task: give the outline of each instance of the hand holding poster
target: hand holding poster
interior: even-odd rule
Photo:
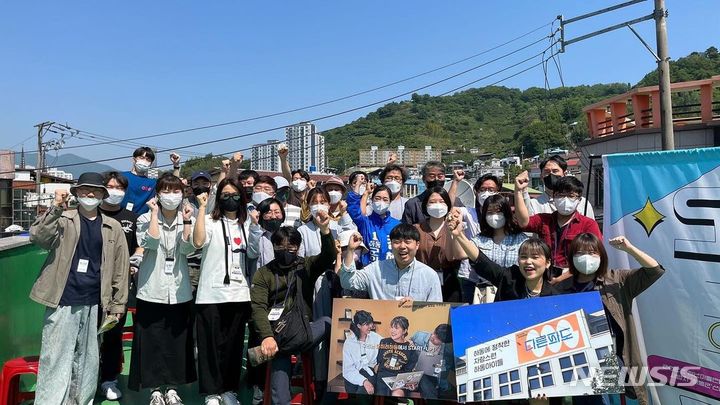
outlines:
[[[599,293],[591,292],[494,303],[490,305],[475,305],[451,309],[458,402],[535,398],[539,396],[555,397],[587,395],[622,392],[618,382],[619,371],[615,358],[612,338]]]
[[[431,399],[456,399],[451,328],[449,324],[449,310],[455,304],[415,302],[411,305],[400,306],[397,301],[353,299],[334,299],[330,350],[328,391],[383,396],[398,396]]]

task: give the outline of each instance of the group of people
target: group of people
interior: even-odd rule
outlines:
[[[30,227],[31,241],[50,251],[30,298],[46,306],[36,399],[42,404],[89,403],[99,382],[102,396],[115,400],[122,395],[117,382],[122,356],[121,332],[130,299],[134,308],[134,333],[128,389],[151,389],[150,405],[182,404],[177,387],[197,380],[206,404],[238,404],[237,394],[243,385],[254,386],[256,399],[262,400],[262,386],[270,383],[274,405],[290,403],[291,354],[299,348],[313,350],[316,393],[324,393],[328,378],[327,361],[333,297],[348,296],[398,301],[399,306],[415,301],[472,303],[478,288],[493,286],[496,301],[596,290],[601,294],[620,359],[628,366],[642,365],[631,309],[633,299],[661,276],[664,268],[622,236],[608,241],[609,245],[629,253],[642,267],[631,270],[610,270],[601,232],[582,196],[583,183],[565,173],[567,165],[561,156],[552,156],[541,164],[545,195],[534,200],[527,195],[527,171],[515,178],[514,203],[500,193],[503,186],[497,177],[485,174],[474,183],[475,206],[464,206],[455,193],[465,173],[456,170],[446,192],[446,168],[442,162],[429,162],[420,170],[426,190],[408,200],[403,194],[408,172],[392,161],[381,170],[378,185],[364,172],[352,172],[347,183],[334,175],[319,185],[305,170],[289,168],[287,147],[278,148],[283,174],[274,178],[249,170],[239,170],[242,154],[224,162],[216,182],[207,171],[194,172],[188,180],[179,178],[180,157],[173,154],[174,171],[153,180],[146,175],[156,156],[149,147],[135,150],[130,172],[84,173],[70,190],[56,190],[53,205]],[[383,375],[382,355],[377,353],[365,358],[362,369],[344,378],[349,392],[403,395],[402,390],[386,391],[370,377]],[[248,370],[248,381],[240,381],[247,327],[250,345],[270,360],[270,381],[263,381],[265,368]],[[356,341],[379,338],[368,331],[372,314],[355,315],[352,328]],[[424,339],[440,345],[448,335],[436,330]],[[102,334],[100,348],[96,336],[98,325],[119,325]],[[643,386],[632,390],[642,404],[648,400]],[[71,195],[77,202],[77,209],[68,209]],[[289,339],[288,330],[304,332]],[[394,327],[408,329],[399,318]]]

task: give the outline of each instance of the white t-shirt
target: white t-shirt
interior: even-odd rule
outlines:
[[[249,234],[248,223],[238,224],[237,220],[229,220],[223,217],[215,222],[208,214],[205,219],[206,238],[202,250],[202,259],[196,300],[196,304],[208,304],[232,302],[250,302],[250,281],[249,277],[250,271],[247,267],[247,261],[246,252]],[[224,284],[226,274],[230,275],[230,284]],[[225,234],[228,240],[223,240],[223,223],[225,227]],[[225,261],[227,255],[227,273]]]

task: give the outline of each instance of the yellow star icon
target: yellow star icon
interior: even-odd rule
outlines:
[[[656,210],[650,199],[648,198],[643,208],[634,214],[633,215],[636,221],[642,225],[646,232],[649,237],[651,233],[662,221],[666,217]]]

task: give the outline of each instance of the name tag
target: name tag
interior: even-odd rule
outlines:
[[[167,258],[165,259],[164,268],[164,273],[168,275],[173,274],[174,268],[174,259],[172,258]]]
[[[234,266],[231,270],[229,275],[230,279],[230,280],[235,281],[242,283],[243,279],[244,279],[244,275],[242,270],[238,264]]]
[[[128,210],[132,211],[132,210],[134,206],[135,205],[131,202],[129,202],[127,203],[125,208]]]
[[[78,273],[86,273],[88,269],[89,264],[89,260],[85,259],[79,259],[77,270]]]
[[[273,321],[275,321],[279,319],[282,314],[284,310],[284,307],[275,307],[270,310],[270,311],[268,315],[268,320]]]

